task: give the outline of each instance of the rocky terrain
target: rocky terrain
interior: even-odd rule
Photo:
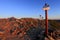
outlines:
[[[34,18],[21,18],[21,19],[17,19],[17,18],[11,17],[11,18],[2,18],[2,19],[0,19],[0,40],[44,40],[45,39],[45,35],[44,35],[45,34],[45,23],[44,20],[40,20],[40,19],[34,19]],[[60,29],[60,22],[58,21],[58,25],[57,22],[49,20],[49,34],[47,34],[51,36],[51,33],[55,35],[52,35],[55,40],[57,38],[60,37],[60,33],[58,31],[60,31],[59,29]],[[58,32],[59,35],[58,36],[56,32]],[[58,26],[56,27],[56,26]],[[52,31],[50,32],[50,31]],[[57,31],[58,30],[58,31]],[[57,36],[56,35],[57,35]]]

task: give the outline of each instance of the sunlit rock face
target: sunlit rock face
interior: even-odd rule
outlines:
[[[3,40],[43,40],[41,39],[45,36],[43,36],[44,32],[44,27],[41,27],[45,25],[43,25],[44,23],[44,22],[38,19],[30,18],[25,18],[17,19],[13,17],[10,18],[0,19],[0,39]]]
[[[4,18],[0,19],[0,40],[44,40],[45,36],[46,38],[45,31],[45,24],[44,20],[37,19],[31,18],[23,18],[19,19],[12,17],[10,18]],[[48,26],[49,24],[48,28],[49,26],[48,31],[48,35],[52,35],[49,33],[52,33],[54,39],[59,38],[60,34],[60,30],[59,32],[60,28],[59,25],[60,27],[60,22],[58,20],[57,22],[53,20],[51,21],[50,19]],[[59,30],[58,31],[58,29],[59,29]]]

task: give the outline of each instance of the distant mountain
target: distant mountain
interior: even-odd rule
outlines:
[[[60,29],[60,20],[49,20],[49,24],[56,29]]]

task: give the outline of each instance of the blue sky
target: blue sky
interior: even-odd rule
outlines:
[[[11,17],[21,18],[24,17],[22,18],[27,17],[31,18],[29,17],[34,18],[39,18],[39,15],[42,15],[44,18],[45,16],[44,10],[42,10],[43,7],[45,2],[44,1],[44,0],[4,0],[0,0],[0,18],[3,17],[1,18]],[[48,18],[51,19],[60,19],[60,0],[45,0],[47,2],[50,6],[50,10],[48,12]]]

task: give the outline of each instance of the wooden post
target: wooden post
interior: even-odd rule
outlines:
[[[46,29],[45,32],[47,36],[48,33],[48,13],[46,9],[45,11],[45,21]]]

